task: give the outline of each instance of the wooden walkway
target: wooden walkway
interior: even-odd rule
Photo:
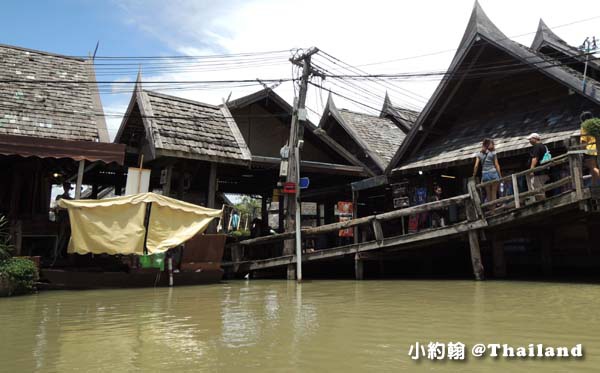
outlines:
[[[371,225],[375,240],[364,242],[356,242],[358,236],[355,230],[355,243],[302,254],[302,263],[339,258],[354,254],[356,278],[362,280],[362,266],[361,253],[383,252],[405,250],[434,244],[458,237],[468,236],[472,266],[475,279],[483,280],[484,274],[479,243],[479,231],[498,227],[522,224],[532,220],[552,219],[553,215],[567,211],[588,212],[597,208],[600,196],[588,188],[583,188],[580,153],[571,153],[555,159],[535,169],[535,171],[557,167],[569,163],[569,175],[559,180],[545,185],[539,190],[518,193],[517,177],[531,175],[529,170],[506,176],[500,181],[513,183],[514,194],[503,197],[495,201],[482,203],[481,191],[488,183],[475,184],[473,180],[469,181],[467,194],[425,204],[343,222],[303,229],[300,236],[304,239],[338,231],[342,229]],[[293,269],[297,259],[295,255],[283,255],[267,259],[245,260],[244,253],[260,245],[271,244],[294,238],[294,231],[281,234],[245,240],[231,247],[233,262],[223,264],[236,273],[247,273],[253,271],[288,266],[288,277],[293,277]],[[382,228],[383,222],[406,218],[412,215],[445,209],[452,206],[463,210],[466,219],[448,226],[411,233],[385,237]],[[534,202],[535,195],[560,190],[559,195]],[[499,255],[495,249],[494,256]]]

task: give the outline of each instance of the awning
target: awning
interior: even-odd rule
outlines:
[[[99,254],[103,253],[112,254],[133,254],[142,255],[144,251],[144,240],[146,236],[145,218],[147,204],[152,203],[148,225],[146,243],[147,250],[150,254],[162,252],[179,245],[205,230],[213,219],[221,216],[221,210],[210,209],[152,193],[143,193],[134,195],[98,200],[59,200],[58,206],[68,209],[72,233],[68,251],[72,253],[85,254],[90,253]]]
[[[34,156],[41,158],[69,158],[75,160],[101,161],[105,163],[115,162],[121,165],[123,164],[125,152],[125,144],[106,143],[86,141],[73,141],[57,139],[23,136],[0,134],[0,155],[16,155],[26,157]]]

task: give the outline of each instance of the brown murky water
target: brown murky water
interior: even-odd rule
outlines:
[[[431,281],[317,281],[300,284],[283,281],[236,281],[217,285],[161,289],[47,292],[32,296],[0,299],[0,370],[8,372],[113,372],[165,370],[207,372],[345,372],[451,371],[478,372],[504,371],[519,372],[600,371],[600,327],[598,316],[600,305],[600,285],[515,282]],[[417,343],[460,341],[470,347],[477,343],[506,343],[516,345],[535,343],[570,346],[580,343],[584,346],[584,359],[562,360],[472,358],[467,350],[467,361],[413,361],[408,355],[409,345]]]

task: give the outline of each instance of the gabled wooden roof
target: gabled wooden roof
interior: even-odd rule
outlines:
[[[395,122],[403,132],[408,133],[419,116],[419,112],[398,106],[394,105],[391,100],[387,92],[386,93],[380,115],[381,118],[388,118]]]
[[[386,174],[392,173],[393,168],[407,166],[402,162],[407,160],[409,150],[414,153],[418,152],[424,136],[422,132],[423,124],[429,121],[435,122],[444,111],[455,90],[464,76],[469,74],[469,67],[462,64],[473,64],[478,58],[478,53],[469,53],[476,47],[482,50],[481,45],[496,48],[518,60],[522,64],[527,65],[589,100],[594,103],[600,104],[600,83],[590,80],[584,91],[582,87],[582,77],[580,73],[543,54],[538,54],[533,50],[511,40],[498,29],[490,20],[484,12],[479,3],[476,1],[466,30],[448,70],[407,136],[386,169]],[[468,54],[472,59],[466,61]],[[469,153],[464,157],[471,157]],[[479,73],[479,79],[483,76]]]
[[[552,58],[556,59],[578,71],[583,74],[584,65],[586,58],[583,52],[574,46],[570,45],[552,31],[542,19],[540,19],[535,37],[530,48],[538,52],[544,54]],[[600,63],[593,55],[588,58],[588,75],[594,69],[596,80],[600,74]]]
[[[129,107],[118,132],[115,138],[115,142],[127,141],[123,136],[133,111],[136,106],[139,110],[145,133],[153,156],[168,156],[203,160],[223,163],[244,164],[249,164],[251,160],[250,152],[236,124],[225,106],[216,106],[142,89],[140,74],[137,81]]]
[[[293,107],[273,90],[269,87],[249,95],[227,102],[226,105],[230,110],[239,109],[265,99],[271,100],[275,103],[285,112],[292,116],[293,112]],[[374,176],[367,166],[346,150],[326,133],[322,128],[318,127],[312,122],[307,120],[305,123],[305,130],[315,135],[318,139],[322,141],[324,146],[328,147],[352,165],[362,167],[369,176]]]
[[[321,119],[319,128],[327,132],[330,126],[328,118],[332,117],[367,155],[372,159],[379,169],[378,173],[383,172],[389,163],[396,150],[405,138],[405,134],[391,119],[355,112],[349,110],[337,108],[330,93],[328,100],[327,105]]]
[[[109,139],[99,95],[92,61],[8,45],[0,45],[0,134],[77,141],[109,142]]]

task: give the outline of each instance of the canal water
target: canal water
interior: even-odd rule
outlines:
[[[316,281],[301,284],[281,281],[233,281],[216,285],[156,289],[42,292],[38,295],[0,299],[0,372],[116,372],[139,371],[251,372],[484,372],[499,371],[522,372],[600,371],[600,285],[525,282],[423,281]],[[555,346],[583,345],[584,358],[575,359],[514,359],[473,358],[468,350],[476,343],[496,343],[523,346],[533,343]],[[466,361],[413,359],[408,355],[411,345],[432,343],[463,342],[466,346]]]

